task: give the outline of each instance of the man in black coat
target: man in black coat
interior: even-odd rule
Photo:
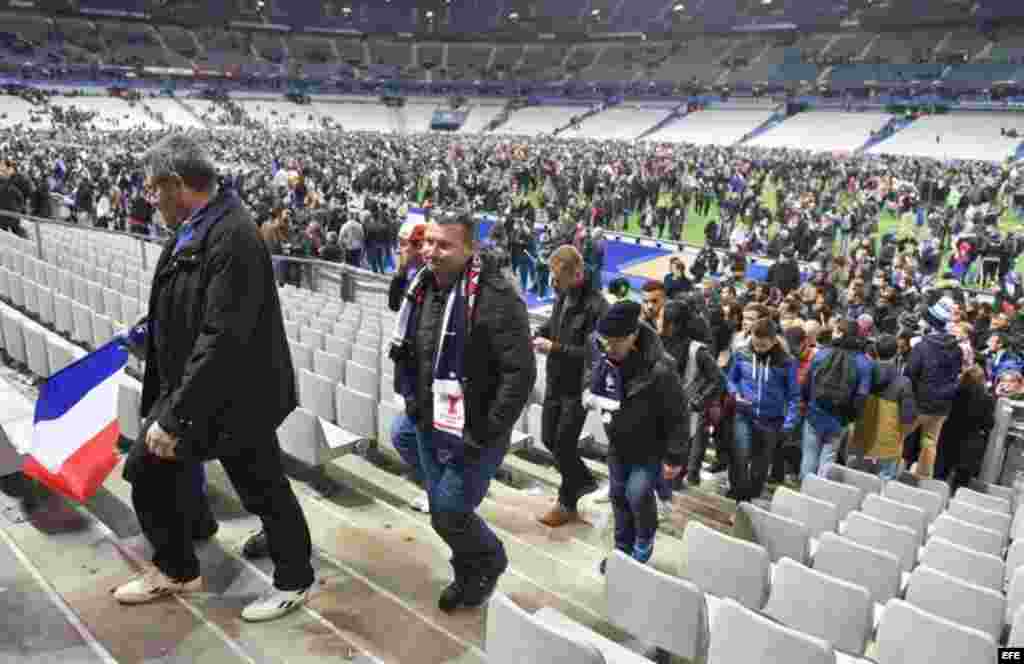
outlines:
[[[393,341],[390,355],[395,362],[397,392],[404,397],[408,416],[415,422],[421,469],[426,481],[432,527],[451,549],[455,580],[441,594],[438,608],[448,613],[460,607],[479,607],[487,601],[509,563],[503,544],[476,512],[510,446],[511,432],[532,390],[537,373],[525,304],[511,283],[476,253],[474,223],[469,215],[449,216],[428,222],[421,254],[426,266],[409,285],[398,317],[406,326]]]
[[[773,287],[777,288],[785,295],[799,288],[800,284],[800,272],[799,267],[795,259],[795,253],[793,249],[788,248],[782,251],[782,257],[769,268],[768,277],[768,283]]]
[[[576,520],[578,499],[598,488],[597,481],[583,463],[578,450],[580,435],[587,415],[581,400],[583,389],[583,367],[588,339],[609,307],[603,296],[592,288],[591,281],[586,279],[582,257],[572,245],[564,245],[554,252],[550,260],[553,283],[558,294],[550,318],[538,329],[534,343],[535,350],[548,356],[546,371],[547,380],[542,413],[542,442],[553,455],[562,478],[558,502],[538,520],[549,527],[558,527]]]
[[[242,618],[251,621],[273,620],[303,605],[312,586],[311,541],[305,517],[284,473],[276,429],[297,405],[295,379],[270,259],[250,215],[233,192],[216,192],[216,169],[204,151],[189,137],[171,134],[142,156],[147,188],[157,193],[164,222],[176,231],[159,258],[150,296],[145,345],[146,366],[141,406],[144,425],[125,465],[125,478],[132,483],[132,501],[144,534],[153,546],[155,569],[115,589],[114,598],[125,604],[141,604],[168,595],[196,591],[202,587],[199,564],[192,545],[194,518],[209,508],[195,481],[202,461],[218,458],[247,510],[261,517],[275,567],[274,590],[243,609]]]

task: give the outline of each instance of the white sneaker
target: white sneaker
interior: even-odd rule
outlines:
[[[664,501],[657,496],[656,497],[658,520],[662,521],[669,517],[673,511],[673,507],[671,501]]]
[[[115,599],[122,604],[133,605],[147,603],[168,596],[201,591],[203,584],[202,576],[186,582],[180,582],[173,580],[166,576],[158,569],[154,569],[116,588],[113,593]]]
[[[585,498],[594,503],[606,503],[610,502],[609,489],[610,488],[608,483],[604,483],[594,492],[589,495]]]
[[[267,621],[279,618],[301,607],[307,601],[312,585],[308,588],[297,591],[285,591],[273,589],[245,607],[242,612],[242,619],[250,622],[258,622]]]
[[[411,502],[410,507],[415,511],[423,513],[429,513],[429,501],[426,493],[422,492]]]

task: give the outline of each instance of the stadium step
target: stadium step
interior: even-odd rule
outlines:
[[[19,550],[4,530],[0,530],[0,609],[5,617],[6,625],[0,632],[0,652],[6,653],[4,661],[16,661],[31,664],[58,661],[79,664],[111,662],[110,654],[92,636],[65,602],[53,589],[32,561]]]
[[[482,658],[468,646],[434,625],[396,596],[382,589],[379,578],[369,578],[337,558],[333,540],[352,542],[357,538],[343,537],[335,523],[326,525],[310,517],[310,528],[314,543],[313,563],[316,574],[316,586],[305,609],[273,622],[253,625],[241,621],[241,607],[272,586],[273,565],[269,560],[247,561],[239,553],[247,538],[260,530],[260,519],[244,510],[219,463],[207,463],[211,503],[220,526],[216,536],[197,548],[208,588],[213,594],[210,607],[231,627],[230,633],[271,661],[317,661],[329,655],[350,659],[365,651],[387,661],[419,661],[431,664],[482,664]],[[125,517],[135,518],[129,506],[131,488],[115,470],[104,486]],[[130,542],[139,555],[149,555],[148,546],[141,537]],[[312,517],[310,506],[303,503],[307,516]]]
[[[506,592],[525,607],[561,605],[574,614],[574,618],[605,632],[611,629],[603,624],[604,606],[603,581],[596,568],[601,556],[599,552],[572,540],[565,534],[560,535],[535,522],[532,514],[516,513],[508,507],[499,508],[493,500],[485,500],[478,512],[503,540],[511,562],[512,578],[520,587]],[[412,483],[390,474],[359,457],[352,456],[336,460],[328,471],[333,474],[337,468],[339,481],[357,492],[379,496],[374,507],[379,519],[390,518],[416,527],[437,543],[447,556],[447,549],[431,529],[429,516],[416,513],[404,508],[420,491]]]
[[[248,652],[214,620],[198,609],[194,599],[172,599],[130,608],[118,605],[111,595],[113,588],[138,574],[140,567],[109,529],[82,509],[71,506],[58,496],[50,495],[42,498],[23,523],[2,524],[5,539],[14,545],[77,616],[84,628],[109,655],[112,661],[123,663],[147,662],[159,659],[208,663],[235,662],[252,664],[258,659]]]

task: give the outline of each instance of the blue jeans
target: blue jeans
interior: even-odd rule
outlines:
[[[810,474],[823,474],[827,466],[835,462],[836,454],[840,443],[841,431],[828,435],[823,435],[816,430],[809,419],[804,424],[802,439],[802,454],[800,472],[800,480]]]
[[[659,472],[656,479],[655,490],[659,498],[664,502],[671,502],[673,494],[672,482],[665,479],[663,473]]]
[[[403,412],[394,418],[391,429],[391,443],[405,463],[411,467],[414,481],[421,485],[425,483],[419,455],[419,446],[415,422]]]
[[[658,524],[654,495],[657,479],[661,474],[660,462],[641,464],[623,463],[612,455],[608,459],[609,481],[609,494],[614,516],[614,533],[616,549],[624,552],[640,562],[647,562],[651,557]]]
[[[370,268],[374,273],[383,274],[384,272],[384,248],[382,245],[375,243],[371,243],[367,245],[367,258]]]
[[[484,448],[478,460],[470,460],[460,453],[446,462],[441,461],[432,442],[434,430],[416,427],[421,468],[425,478],[433,528],[452,550],[452,564],[457,578],[482,574],[503,572],[508,562],[503,545],[496,535],[475,512],[486,495],[488,488],[508,450],[507,445]]]
[[[882,479],[887,481],[896,479],[899,474],[901,459],[898,458],[894,459],[879,459],[879,477]]]

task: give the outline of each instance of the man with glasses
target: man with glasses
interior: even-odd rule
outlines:
[[[191,138],[178,134],[165,137],[142,156],[147,190],[155,194],[165,223],[175,231],[158,260],[145,325],[146,370],[140,411],[145,422],[125,464],[125,479],[132,484],[132,502],[144,534],[153,546],[153,569],[115,589],[114,598],[124,604],[142,604],[170,595],[200,591],[203,583],[192,541],[195,515],[210,511],[205,494],[196,487],[197,466],[210,459],[218,458],[247,510],[261,517],[275,569],[273,590],[244,608],[242,618],[248,621],[274,620],[305,603],[314,580],[310,533],[301,508],[284,473],[276,430],[297,404],[295,379],[269,254],[250,215],[232,191],[216,191],[216,170],[208,156]]]

